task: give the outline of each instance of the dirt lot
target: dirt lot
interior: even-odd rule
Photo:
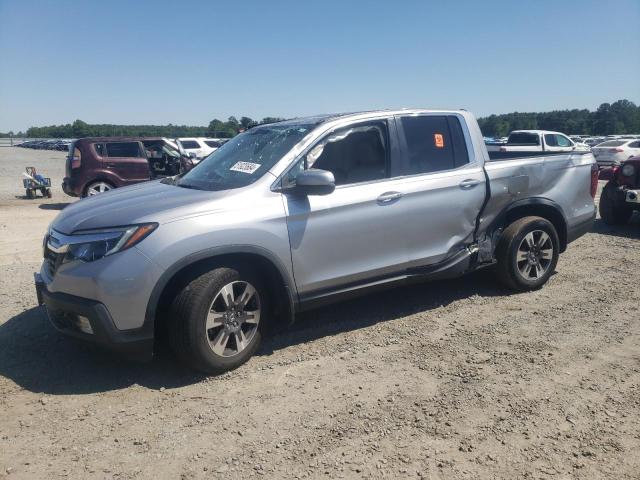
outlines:
[[[593,232],[576,241],[560,259],[556,273],[545,288],[534,293],[513,294],[495,285],[487,272],[455,281],[417,285],[352,301],[306,315],[292,330],[266,340],[257,356],[239,370],[217,377],[203,378],[176,366],[169,352],[147,365],[130,364],[58,336],[48,324],[36,303],[31,272],[39,268],[42,234],[60,209],[72,200],[57,189],[63,175],[63,153],[0,148],[0,367],[0,477],[15,478],[362,478],[600,478],[623,479],[640,478],[640,222],[615,230],[597,221]],[[32,164],[51,177],[55,186],[53,200],[22,200],[20,171]]]

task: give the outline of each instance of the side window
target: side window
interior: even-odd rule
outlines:
[[[111,143],[106,143],[106,151],[109,157],[142,157],[140,150],[138,142],[113,142]]]
[[[552,146],[553,147],[558,146],[556,135],[552,134],[545,134],[544,136],[546,145],[548,146]]]
[[[635,141],[637,142],[633,142],[628,145],[629,148],[640,148],[640,141]]]
[[[322,169],[330,171],[334,174],[336,186],[377,180],[386,178],[388,169],[388,134],[387,123],[382,121],[358,124],[337,130],[331,133],[314,146],[306,155],[306,168]]]
[[[98,156],[105,156],[105,151],[104,144],[98,143],[94,144],[93,145],[93,146]]]
[[[461,125],[459,120],[456,116],[423,115],[402,117],[401,123],[406,143],[406,155],[403,174],[408,175],[436,172],[453,169],[469,163],[469,157]]]
[[[191,140],[186,140],[184,141],[180,141],[181,146],[185,149],[198,149],[202,147],[195,141]]]
[[[572,146],[572,144],[570,140],[566,137],[562,135],[556,135],[558,134],[555,135],[557,144],[559,147],[568,147]]]

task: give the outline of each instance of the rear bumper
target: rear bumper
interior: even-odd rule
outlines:
[[[145,325],[141,328],[129,330],[118,330],[115,326],[111,316],[106,306],[100,302],[63,293],[53,293],[48,291],[46,285],[39,274],[35,274],[35,283],[38,302],[46,307],[47,315],[54,328],[65,335],[96,344],[106,348],[130,359],[141,361],[149,361],[153,356],[154,337],[152,325]],[[86,326],[88,322],[90,329]]]
[[[81,195],[78,188],[70,177],[64,177],[62,185],[63,192],[68,195],[77,197]]]

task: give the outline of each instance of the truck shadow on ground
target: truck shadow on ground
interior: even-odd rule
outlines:
[[[160,349],[152,363],[139,364],[126,361],[92,346],[78,343],[57,333],[49,323],[42,308],[34,307],[15,316],[0,326],[0,375],[11,380],[23,388],[32,392],[55,395],[74,394],[87,394],[121,389],[136,384],[152,389],[180,387],[201,381],[205,377],[179,365],[166,346]],[[319,338],[358,329],[447,305],[459,299],[474,295],[487,296],[503,296],[511,293],[494,282],[488,272],[482,271],[457,280],[412,284],[346,301],[301,315],[296,324],[288,329],[265,339],[257,355],[268,356],[283,348],[312,341]]]
[[[61,202],[57,203],[44,203],[39,205],[38,208],[45,210],[61,210],[71,204],[71,202]]]
[[[640,239],[640,215],[637,211],[626,225],[618,226],[607,225],[601,218],[596,219],[592,228],[591,232],[598,234],[618,237],[636,239]]]

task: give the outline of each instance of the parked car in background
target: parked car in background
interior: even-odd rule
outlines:
[[[199,137],[194,137],[192,138],[180,138],[176,139],[177,142],[187,155],[195,155],[195,159],[201,159],[206,157],[222,145],[221,144],[218,139]]]
[[[640,211],[640,156],[635,156],[621,161],[620,164],[612,168],[611,177],[601,193],[599,205],[599,210],[601,217],[605,223],[613,225],[622,225],[628,222],[635,209]]]
[[[538,151],[553,152],[586,151],[590,148],[584,144],[577,144],[567,136],[559,132],[540,130],[518,130],[510,133],[506,143],[498,148],[498,151],[509,152],[514,152],[518,151],[525,152]]]
[[[179,152],[175,143],[165,138],[109,137],[80,138],[71,143],[66,163],[66,174],[62,186],[64,192],[69,195],[82,197],[91,196],[120,187],[186,172],[193,167],[193,161]]]
[[[614,140],[609,140],[592,147],[592,151],[595,157],[597,162],[600,167],[607,167],[621,164],[623,161],[635,156],[640,155],[640,140],[630,139],[618,139]]]
[[[454,278],[484,267],[493,267],[498,279],[513,290],[526,291],[542,287],[554,272],[558,258],[568,244],[591,229],[595,215],[594,197],[597,185],[597,167],[590,152],[487,152],[476,120],[468,111],[398,110],[311,117],[253,127],[233,139],[186,174],[111,192],[69,205],[54,219],[45,238],[45,259],[35,281],[39,300],[46,305],[51,323],[64,333],[147,359],[153,354],[154,332],[166,327],[175,353],[190,366],[212,374],[240,366],[255,352],[268,325],[290,323],[297,312],[371,290],[422,279]],[[110,148],[105,138],[80,143],[85,148]],[[126,146],[139,154],[139,141]]]

